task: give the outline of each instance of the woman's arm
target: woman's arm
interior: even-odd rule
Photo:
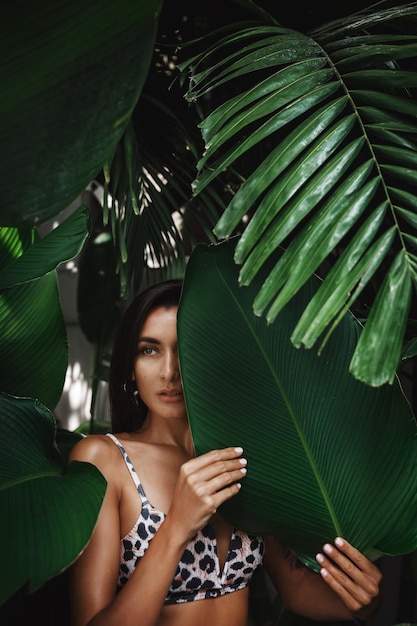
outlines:
[[[117,582],[119,563],[120,537],[119,524],[119,496],[115,481],[110,478],[117,474],[117,458],[103,436],[91,436],[82,440],[73,447],[69,459],[95,464],[107,480],[107,487],[104,499],[94,531],[87,545],[69,571],[69,581],[71,616],[71,625],[76,626],[85,626],[93,616],[114,599]],[[114,445],[114,451],[120,453]]]
[[[265,567],[285,606],[297,614],[316,620],[339,620],[366,619],[374,614],[379,604],[382,575],[379,569],[362,554],[344,539],[337,538],[335,545],[325,544],[323,551],[316,557],[321,568],[320,575],[307,568],[275,537],[266,537]]]
[[[216,508],[239,491],[238,481],[244,476],[239,458],[242,451],[231,448],[212,452],[187,462],[181,467],[172,503],[167,515],[132,575],[116,596],[116,587],[119,568],[120,528],[119,507],[122,495],[124,480],[129,480],[120,452],[113,443],[100,436],[92,436],[81,441],[74,448],[69,460],[86,461],[95,464],[109,482],[97,524],[89,543],[70,571],[70,600],[73,626],[107,626],[117,624],[125,626],[153,626],[157,622],[179,561],[186,546],[195,534],[208,520]]]

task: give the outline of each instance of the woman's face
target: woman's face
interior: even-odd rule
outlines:
[[[184,418],[186,414],[185,404],[179,370],[176,321],[178,307],[174,306],[168,308],[160,307],[151,312],[147,318],[138,337],[137,354],[134,363],[133,374],[140,396],[148,408],[148,417],[158,416],[168,419]]]

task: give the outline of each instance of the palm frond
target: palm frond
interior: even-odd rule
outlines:
[[[181,70],[190,74],[189,100],[196,100],[209,92],[219,105],[200,123],[206,150],[199,162],[195,191],[200,195],[227,166],[238,170],[243,155],[257,150],[262,154],[233,197],[213,231],[221,239],[240,233],[234,260],[240,266],[240,284],[249,285],[277,247],[282,246],[287,249],[265,281],[254,302],[254,312],[272,322],[285,305],[315,272],[325,279],[294,329],[291,340],[296,347],[318,345],[320,350],[348,307],[354,305],[361,294],[374,292],[368,306],[371,311],[351,362],[351,373],[360,380],[376,386],[393,381],[400,359],[413,289],[417,283],[416,260],[417,112],[415,63],[417,56],[417,36],[409,24],[417,24],[416,2],[371,13],[366,11],[324,26],[307,35],[272,25],[237,26],[232,34],[211,45],[189,63],[183,63]],[[214,63],[220,55],[223,63]]]
[[[144,94],[116,154],[109,173],[110,183],[106,188],[112,199],[109,214],[114,239],[120,252],[119,267],[122,279],[122,296],[126,298],[138,291],[143,280],[149,281],[151,274],[158,270],[158,279],[182,275],[185,269],[186,259],[194,244],[193,233],[198,232],[203,241],[214,240],[212,229],[221,214],[223,201],[215,189],[210,189],[197,200],[192,198],[192,183],[196,175],[194,155],[196,151],[195,140],[174,114],[162,102]]]

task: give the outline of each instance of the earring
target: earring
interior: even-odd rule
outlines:
[[[137,406],[139,406],[139,402],[140,398],[139,394],[139,390],[136,388],[133,392],[133,394],[134,400]]]
[[[126,393],[132,393],[136,400],[139,394],[139,392],[134,381],[132,379],[131,386],[129,389],[126,382],[123,384],[123,391]]]

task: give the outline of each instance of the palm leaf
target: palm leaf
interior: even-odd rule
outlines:
[[[195,243],[196,232],[199,241],[214,241],[212,230],[220,216],[223,202],[214,188],[208,190],[198,199],[192,201],[192,183],[196,175],[195,165],[196,141],[191,132],[166,105],[145,91],[136,108],[109,170],[105,202],[108,206],[108,216],[114,239],[120,252],[119,267],[122,284],[122,296],[127,298],[138,291],[143,281],[151,281],[156,267],[159,279],[182,276],[185,270],[186,258]]]
[[[278,534],[310,567],[317,568],[314,556],[322,544],[338,535],[344,536],[366,554],[382,553],[400,554],[414,550],[417,545],[417,479],[415,470],[417,450],[416,425],[407,401],[397,380],[376,389],[353,378],[348,370],[353,351],[362,331],[360,324],[350,313],[346,313],[319,356],[312,351],[300,351],[291,344],[289,338],[300,314],[317,289],[318,279],[311,277],[270,324],[253,313],[252,302],[270,268],[264,267],[249,287],[240,286],[234,258],[236,239],[214,246],[198,246],[193,252],[187,268],[178,317],[178,329],[181,371],[192,433],[197,454],[220,447],[241,445],[248,460],[248,473],[239,494],[221,507],[221,514],[234,525],[249,532]]]
[[[269,272],[254,299],[254,311],[271,323],[306,281],[326,263],[349,256],[349,269],[341,262],[322,284],[322,291],[335,293],[330,304],[319,290],[315,292],[310,307],[300,313],[300,321],[290,339],[296,347],[318,345],[320,350],[348,307],[353,305],[363,291],[376,284],[372,315],[352,356],[351,371],[356,378],[374,386],[393,381],[403,346],[412,290],[416,283],[416,204],[414,190],[417,184],[417,104],[413,95],[417,82],[413,65],[417,56],[417,38],[411,25],[417,23],[417,6],[413,3],[369,14],[365,12],[322,27],[309,35],[269,24],[240,24],[226,36],[223,30],[219,39],[179,68],[190,73],[189,100],[197,100],[206,93],[215,94],[219,106],[200,123],[206,148],[200,160],[195,193],[201,193],[227,166],[238,168],[243,155],[259,147],[264,154],[246,177],[214,229],[218,238],[226,238],[237,232],[241,234],[234,260],[240,266],[240,283],[249,286],[278,246],[285,245],[288,251]],[[321,323],[315,326],[315,315],[320,300]],[[375,219],[379,228],[365,227]],[[233,96],[227,98],[229,84],[233,89]]]
[[[66,464],[55,443],[55,421],[53,416],[41,403],[25,398],[16,399],[0,393],[0,416],[3,448],[0,460],[0,535],[2,559],[0,590],[0,605],[20,589],[29,592],[34,591],[73,562],[87,543],[96,522],[106,488],[105,480],[94,466],[86,463],[73,463],[66,474]],[[19,541],[11,541],[11,537],[19,537]]]

